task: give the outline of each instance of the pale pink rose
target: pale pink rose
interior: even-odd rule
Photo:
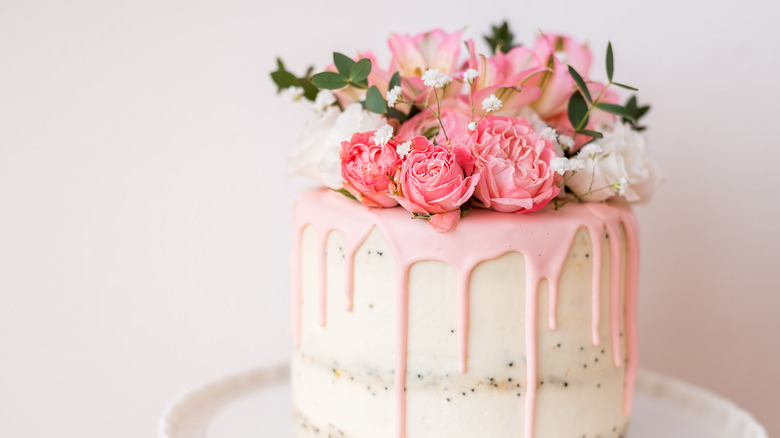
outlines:
[[[437,143],[445,143],[446,139],[444,133],[441,129],[441,125],[444,125],[444,130],[449,138],[457,135],[467,128],[468,123],[471,119],[470,109],[467,104],[459,100],[453,99],[449,99],[442,103],[441,120],[441,124],[434,113],[426,109],[412,117],[401,125],[397,137],[403,141],[419,136],[423,136],[431,140],[435,139]]]
[[[456,210],[471,197],[479,178],[470,172],[473,167],[472,159],[465,150],[454,151],[442,145],[434,145],[424,137],[420,136],[412,139],[411,151],[404,161],[396,180],[401,195],[392,196],[400,205],[410,212],[420,214],[439,214]]]
[[[533,51],[537,58],[543,63],[547,63],[549,56],[555,56],[558,60],[564,64],[571,65],[582,77],[587,77],[591,66],[592,56],[590,50],[586,44],[582,44],[572,38],[563,35],[549,34],[541,34],[537,39],[533,47]]]
[[[396,143],[391,141],[383,146],[376,144],[374,140],[375,131],[352,134],[351,140],[342,142],[340,154],[341,164],[341,173],[344,180],[344,188],[353,195],[365,205],[371,207],[392,207],[398,204],[389,194],[393,187],[390,175],[396,174],[400,166],[401,161],[396,152]]]
[[[466,144],[475,159],[475,167],[474,174],[480,176],[474,195],[482,206],[502,212],[530,212],[540,209],[560,192],[554,173],[550,167],[550,162],[556,155],[551,141],[540,136],[526,119],[514,117],[488,116],[479,123],[476,131],[471,134]]]

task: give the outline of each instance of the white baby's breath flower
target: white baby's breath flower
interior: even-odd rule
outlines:
[[[396,150],[396,151],[399,156],[399,157],[403,158],[410,153],[411,149],[412,143],[411,141],[407,141],[397,145]]]
[[[593,160],[595,160],[596,156],[602,152],[602,147],[595,143],[591,143],[581,148],[578,154],[581,157],[588,157]]]
[[[388,91],[387,96],[387,103],[388,107],[393,108],[398,100],[402,92],[402,88],[401,87],[396,85],[392,89]]]
[[[550,162],[550,167],[552,170],[560,175],[564,175],[567,171],[571,170],[571,166],[569,161],[570,160],[564,157],[555,157]]]
[[[470,85],[473,84],[474,80],[479,76],[479,71],[469,68],[471,69],[466,70],[462,75],[463,79],[467,81]]]
[[[569,160],[569,170],[574,173],[578,172],[584,169],[585,167],[585,161],[579,158],[572,158],[570,159]]]
[[[541,130],[540,134],[542,137],[552,141],[556,141],[558,137],[558,133],[557,132],[554,128],[547,126]]]
[[[568,150],[574,147],[575,143],[574,139],[571,137],[564,135],[558,135],[558,142],[564,150]]]
[[[502,106],[502,101],[492,94],[487,98],[482,101],[482,107],[487,113],[498,111]]]
[[[468,129],[471,131],[475,131],[477,128],[477,122],[475,121],[470,121],[468,124]]]
[[[615,181],[612,185],[615,190],[621,195],[624,195],[628,186],[628,182],[627,178],[623,177],[622,177],[618,179],[620,180]]]
[[[315,99],[314,104],[314,110],[317,112],[324,112],[327,108],[336,103],[336,98],[334,94],[330,90],[322,89],[318,93]]]
[[[438,69],[427,69],[421,78],[426,86],[437,88],[441,88],[443,87],[452,81],[452,78],[446,75],[447,74],[440,73]]]
[[[383,146],[389,142],[393,135],[393,126],[386,124],[376,130],[374,138],[375,143],[381,146]]]
[[[304,88],[297,86],[291,86],[281,91],[280,94],[282,97],[290,101],[300,101],[304,94]]]

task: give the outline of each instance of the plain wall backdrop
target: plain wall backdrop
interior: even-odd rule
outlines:
[[[647,119],[651,150],[667,179],[650,204],[638,208],[642,243],[640,318],[641,365],[699,384],[736,401],[765,423],[771,435],[780,433],[780,352],[779,183],[778,120],[780,31],[778,2],[738,1],[556,1],[388,2],[351,0],[280,2],[240,1],[0,1],[0,437],[152,437],[161,409],[179,392],[226,373],[288,360],[289,348],[286,336],[290,211],[294,196],[310,182],[285,177],[283,165],[309,112],[276,97],[269,75],[279,54],[298,73],[311,63],[323,67],[334,50],[350,53],[372,48],[389,63],[385,41],[390,32],[420,32],[438,26],[450,31],[466,26],[466,36],[480,39],[490,25],[508,17],[520,41],[530,43],[538,30],[566,33],[592,43],[596,78],[604,78],[603,58],[608,39],[614,43],[617,80],[639,86],[641,99],[654,105]]]

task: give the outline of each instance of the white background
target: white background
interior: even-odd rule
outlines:
[[[565,32],[593,43],[597,78],[602,78],[605,42],[614,41],[617,80],[641,87],[640,100],[654,104],[647,119],[652,152],[666,173],[666,182],[651,204],[639,208],[643,249],[640,309],[641,365],[708,387],[747,408],[775,434],[780,433],[780,339],[780,296],[778,174],[780,11],[777,2],[735,1],[679,2],[538,1],[532,2],[306,1],[266,3],[258,1],[0,1],[0,437],[152,437],[163,405],[179,392],[225,373],[287,359],[287,267],[291,200],[308,182],[284,177],[283,163],[300,131],[307,111],[277,99],[268,76],[279,54],[299,73],[311,62],[323,67],[333,50],[349,53],[370,47],[385,56],[389,31],[417,32],[438,26],[451,31],[467,25],[466,35],[476,38],[502,17],[509,17],[521,41],[529,43],[537,30]]]

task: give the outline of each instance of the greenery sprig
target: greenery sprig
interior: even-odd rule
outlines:
[[[306,73],[303,77],[299,77],[288,71],[280,58],[277,58],[277,70],[271,73],[271,77],[278,88],[278,92],[294,86],[301,87],[304,91],[304,97],[314,102],[318,93],[318,88],[309,81],[309,77],[313,71],[313,67],[309,67]]]
[[[574,128],[576,134],[582,134],[594,138],[603,138],[603,134],[597,131],[586,129],[591,113],[595,108],[621,117],[625,120],[635,124],[637,120],[638,109],[630,109],[626,106],[601,102],[601,98],[607,89],[612,85],[631,90],[639,91],[634,87],[613,81],[614,69],[614,57],[611,42],[607,46],[606,67],[608,82],[594,99],[591,95],[586,82],[582,77],[572,66],[568,64],[568,70],[576,85],[577,90],[570,98],[568,106],[568,117],[571,124]]]
[[[520,47],[520,44],[514,44],[514,34],[509,28],[508,22],[504,21],[500,26],[491,26],[491,34],[483,36],[486,42],[487,42],[494,54],[500,53],[507,53],[516,47]]]

